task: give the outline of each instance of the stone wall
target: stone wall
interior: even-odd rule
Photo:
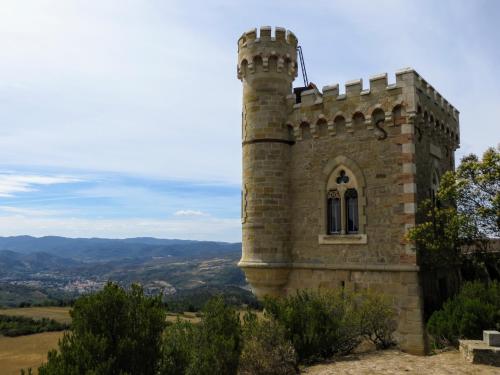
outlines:
[[[347,288],[353,290],[370,289],[382,291],[391,297],[398,314],[398,341],[405,350],[416,353],[424,352],[421,291],[419,286],[415,250],[408,246],[405,236],[409,224],[415,225],[415,188],[406,194],[405,184],[413,184],[414,158],[405,156],[405,150],[412,150],[413,133],[408,131],[408,115],[414,108],[415,97],[412,85],[406,82],[402,72],[395,86],[387,86],[387,75],[380,75],[371,80],[369,90],[363,90],[361,81],[347,83],[345,95],[339,95],[337,86],[323,88],[323,94],[316,90],[306,91],[300,104],[292,104],[294,111],[288,118],[288,123],[293,126],[296,142],[291,149],[290,193],[291,197],[291,250],[293,266],[287,286],[288,293],[300,288]],[[347,168],[357,180],[359,197],[360,235],[365,236],[357,242],[354,235],[320,237],[326,235],[326,184],[338,166]],[[375,118],[377,112],[383,116],[376,127]],[[322,123],[329,125],[328,132],[321,131]],[[413,163],[409,169],[407,163]]]
[[[299,289],[312,289],[323,288],[336,289],[343,288],[347,290],[356,291],[367,289],[383,293],[390,298],[398,316],[398,326],[395,338],[402,349],[413,354],[422,354],[426,351],[422,318],[421,291],[418,278],[418,273],[414,271],[396,271],[380,269],[368,271],[361,268],[357,269],[328,269],[321,266],[305,266],[295,265],[290,274],[286,292],[293,293]]]

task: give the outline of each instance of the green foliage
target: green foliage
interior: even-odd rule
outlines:
[[[276,299],[268,298],[265,302],[266,311],[285,328],[286,336],[293,344],[300,362],[311,362],[337,355],[349,354],[364,338],[370,338],[382,346],[389,344],[394,327],[392,322],[394,313],[387,302],[381,298],[372,296],[368,292],[356,294],[339,291],[300,291],[296,294],[286,298]],[[375,304],[380,304],[379,308]]]
[[[396,329],[395,312],[390,302],[386,296],[372,292],[364,292],[356,297],[357,301],[357,313],[359,317],[360,330],[363,337],[368,339],[373,342],[378,349],[385,349],[395,344],[392,335]]]
[[[11,337],[53,331],[60,331],[68,329],[69,325],[58,322],[52,319],[43,318],[39,320],[36,320],[31,318],[19,316],[14,316],[0,315],[0,334]]]
[[[240,360],[239,369],[238,373],[241,375],[292,375],[298,373],[296,353],[292,344],[286,337],[285,329],[276,321],[272,319],[259,320],[254,313],[248,312],[244,317],[243,334],[244,342]]]
[[[39,375],[137,375],[210,375],[214,374],[233,375],[239,374],[272,375],[289,375],[297,373],[297,359],[305,362],[351,352],[365,338],[371,339],[380,347],[386,347],[391,341],[393,312],[383,297],[369,293],[302,292],[287,298],[266,300],[267,314],[262,320],[249,311],[244,317],[245,324],[241,325],[239,313],[220,296],[210,300],[203,309],[200,322],[196,324],[180,321],[168,324],[160,296],[154,298],[145,296],[141,287],[135,285],[128,291],[113,283],[108,283],[102,291],[77,300],[71,313],[73,320],[71,333],[65,334],[59,343],[59,349],[48,352],[48,361],[39,368]]]
[[[216,297],[209,301],[203,310],[202,318],[194,333],[194,340],[190,363],[186,371],[186,375],[207,375],[218,374],[231,375],[237,373],[239,358],[242,344],[241,335],[241,326],[238,312],[232,307],[225,304],[222,297]]]
[[[459,167],[456,173],[456,197],[459,211],[471,219],[478,230],[478,236],[485,237],[500,237],[500,146],[496,149],[490,148],[485,151],[481,160],[477,156],[472,154],[463,158]]]
[[[479,282],[470,282],[465,284],[459,294],[444,304],[442,309],[433,313],[427,324],[428,331],[434,338],[435,342],[438,346],[449,345],[458,345],[458,339],[464,338],[471,339],[482,339],[482,330],[491,329],[500,329],[500,282],[494,282],[487,284]]]
[[[227,285],[213,286],[203,286],[186,290],[181,290],[174,294],[165,297],[164,300],[165,300],[169,311],[180,313],[188,311],[189,312],[196,312],[201,311],[208,301],[217,296],[222,296],[225,303],[234,306],[249,306],[252,308],[257,309],[262,308],[254,295],[249,291],[236,286]]]
[[[436,198],[426,200],[420,205],[419,212],[418,225],[410,231],[408,237],[416,242],[422,264],[429,268],[455,265],[459,266],[466,262],[470,262],[471,257],[476,257],[471,264],[482,263],[487,270],[482,254],[487,250],[490,243],[487,238],[500,237],[500,146],[497,150],[490,148],[484,153],[481,161],[477,156],[472,154],[463,158],[456,172],[447,172],[442,176]],[[467,247],[472,250],[465,254],[463,250]]]
[[[112,375],[132,374],[137,375],[156,374],[161,347],[161,337],[165,324],[166,315],[161,302],[161,297],[145,297],[141,287],[134,284],[129,292],[113,283],[108,283],[103,290],[95,294],[82,297],[77,300],[71,313],[72,319],[72,332],[65,335],[59,343],[59,349],[48,353],[48,362],[39,368],[39,375],[79,374]]]
[[[178,321],[166,328],[163,343],[163,351],[159,374],[164,375],[206,375],[218,374],[231,375],[237,373],[238,366],[242,343],[241,325],[238,312],[232,307],[224,302],[224,298],[220,296],[210,299],[203,310],[200,323],[196,325],[188,322]]]
[[[461,264],[462,247],[466,244],[471,242],[476,233],[476,229],[472,224],[471,220],[465,215],[460,214],[454,203],[456,199],[456,186],[455,175],[451,172],[446,172],[441,179],[441,184],[436,199],[428,199],[422,202],[419,209],[419,223],[415,228],[411,229],[408,236],[411,240],[415,241],[420,253],[420,261],[428,268],[449,266],[453,263],[458,266]]]
[[[66,301],[71,298],[64,292],[48,288],[37,288],[20,285],[9,284],[8,282],[0,282],[0,307],[23,307],[49,305],[60,305],[62,301]],[[0,265],[0,274],[7,273],[9,267]],[[35,271],[32,269],[29,270],[29,275],[32,275]],[[22,276],[19,278],[23,278],[26,276]]]
[[[195,343],[194,336],[195,327],[192,323],[178,320],[178,321],[168,326],[165,331],[163,345],[163,351],[159,374],[162,375],[177,375],[184,374],[189,366],[191,361],[192,349]]]

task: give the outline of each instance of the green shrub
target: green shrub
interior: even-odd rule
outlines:
[[[387,300],[380,295],[373,292],[352,293],[341,290],[337,291],[328,290],[308,291],[304,290],[285,298],[267,298],[264,304],[267,313],[276,320],[284,327],[286,336],[293,344],[300,362],[311,362],[332,357],[334,355],[344,355],[351,352],[365,339],[371,339],[380,349],[392,345],[392,334],[395,329],[394,312]]]
[[[462,338],[473,339],[482,339],[482,330],[491,329],[500,329],[500,282],[494,282],[487,284],[479,282],[470,282],[464,284],[459,294],[445,303],[442,309],[433,313],[427,324],[428,331],[433,337],[437,346],[452,345],[458,345],[458,340]]]
[[[357,296],[357,312],[362,336],[373,342],[378,349],[385,349],[395,344],[393,338],[393,334],[396,329],[397,325],[395,318],[395,312],[388,299],[384,295],[372,292],[365,292]]]
[[[392,342],[392,334],[395,329],[394,312],[387,300],[373,292],[353,293],[342,291],[299,291],[294,295],[279,299],[269,298],[265,300],[266,312],[275,319],[284,327],[286,336],[293,344],[300,362],[306,363],[328,358],[334,355],[344,355],[350,353],[365,337],[371,340],[379,347],[388,347]]]
[[[68,329],[70,325],[66,324],[60,323],[52,319],[44,318],[36,320],[28,317],[16,316],[0,315],[0,334],[11,337],[54,331],[60,331]]]
[[[142,288],[134,284],[129,292],[113,283],[108,283],[102,291],[91,295],[84,296],[77,300],[71,313],[72,321],[72,333],[65,334],[59,344],[59,351],[54,350],[48,353],[48,362],[39,368],[39,375],[71,375],[75,374],[114,375],[122,374],[151,375],[157,372],[161,351],[161,338],[165,323],[166,314],[163,308],[160,296],[152,298],[144,296]]]
[[[274,320],[263,320],[259,321],[254,313],[248,312],[244,318],[243,334],[244,342],[242,352],[240,357],[239,372],[240,375],[293,375],[298,373],[296,353],[292,344],[285,336],[285,329]]]
[[[162,375],[176,375],[185,374],[187,369],[190,365],[192,353],[192,349],[195,343],[194,338],[195,326],[189,322],[178,320],[178,321],[168,326],[165,330],[163,345],[163,354],[161,362],[159,374]]]
[[[226,305],[222,297],[217,297],[210,300],[204,308],[202,317],[194,332],[194,342],[189,365],[186,371],[186,375],[210,375],[217,374],[232,375],[237,373],[239,358],[241,350],[241,326],[238,312],[233,307]]]

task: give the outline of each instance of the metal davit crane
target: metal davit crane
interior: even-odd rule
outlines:
[[[303,75],[304,87],[308,87],[309,83],[306,70],[303,54],[302,48],[299,44],[299,46],[297,46],[297,50],[301,67],[302,75]]]

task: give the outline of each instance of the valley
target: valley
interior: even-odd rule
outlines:
[[[121,240],[103,239],[73,239],[61,237],[41,237],[20,236],[0,238],[0,305],[9,307],[31,305],[56,304],[65,304],[82,294],[101,290],[107,281],[113,281],[125,286],[135,283],[140,283],[148,295],[163,294],[165,301],[182,310],[199,308],[209,296],[222,292],[237,303],[252,303],[256,301],[248,290],[243,273],[236,265],[241,253],[241,243],[235,243],[171,240],[164,240],[152,238],[138,238]]]

